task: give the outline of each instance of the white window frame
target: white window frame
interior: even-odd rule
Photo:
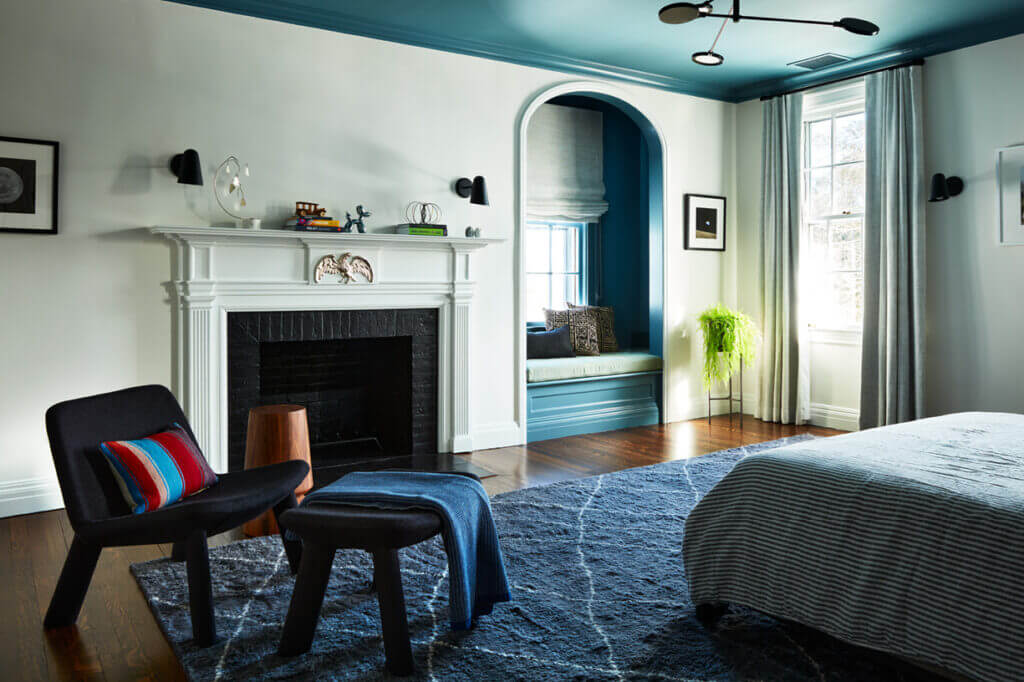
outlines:
[[[550,289],[550,279],[556,275],[576,275],[578,284],[576,305],[587,305],[588,301],[587,293],[589,284],[588,279],[587,237],[588,233],[588,224],[581,221],[542,219],[529,219],[526,224],[526,229],[548,227],[549,272],[539,272],[526,270],[525,275],[546,275],[549,279],[549,293]],[[565,272],[551,270],[551,235],[555,226],[575,228],[577,235],[577,271]],[[549,305],[556,308],[561,308],[556,301],[549,300]],[[541,323],[545,320],[528,320],[527,323]]]
[[[847,212],[809,217],[807,210],[810,197],[810,180],[812,170],[830,167],[832,171],[832,191],[835,192],[835,169],[860,163],[865,164],[867,160],[837,163],[826,166],[812,167],[809,133],[811,123],[827,120],[832,120],[832,139],[834,145],[835,135],[835,119],[865,111],[865,85],[863,80],[857,80],[805,95],[802,120],[801,175],[801,240],[808,240],[810,223],[826,222],[831,235],[831,225],[833,221],[861,219],[863,226],[864,212]],[[848,343],[860,343],[863,326],[855,325],[838,326],[830,325],[818,325],[808,321],[807,326],[810,331],[812,341],[845,338]],[[836,270],[835,272],[854,272]]]

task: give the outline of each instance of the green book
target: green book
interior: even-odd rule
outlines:
[[[396,226],[395,233],[400,234],[424,236],[447,236],[447,225],[421,224],[404,224]]]

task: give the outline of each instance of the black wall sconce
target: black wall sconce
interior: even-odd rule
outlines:
[[[461,178],[456,181],[454,189],[456,194],[463,198],[469,197],[471,204],[488,206],[489,202],[484,176],[477,176],[472,180],[465,177]]]
[[[177,154],[171,158],[169,166],[171,171],[178,179],[178,184],[203,185],[203,181],[200,158],[197,151],[193,149],[187,149],[182,153]]]
[[[953,176],[947,177],[940,173],[936,173],[932,179],[931,195],[928,202],[938,202],[945,201],[962,193],[965,185],[962,179],[957,176]]]

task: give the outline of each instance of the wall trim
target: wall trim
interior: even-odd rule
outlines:
[[[847,431],[859,431],[859,409],[819,403],[811,403],[810,408],[810,423],[817,426]]]
[[[57,480],[46,477],[39,477],[4,482],[0,482],[0,518],[40,512],[63,508],[64,504]]]
[[[477,451],[519,445],[525,443],[525,433],[523,428],[517,423],[513,421],[481,425],[473,430],[471,436],[471,446],[473,451]]]

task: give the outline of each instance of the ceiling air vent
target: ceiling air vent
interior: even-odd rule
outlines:
[[[819,70],[849,61],[850,58],[833,53],[826,53],[816,56],[792,62],[788,65],[811,70]]]

